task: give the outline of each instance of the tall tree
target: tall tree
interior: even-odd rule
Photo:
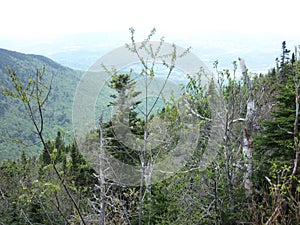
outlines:
[[[245,120],[245,124],[243,142],[242,149],[244,156],[245,166],[244,181],[244,185],[245,189],[247,192],[248,197],[251,197],[253,190],[252,178],[253,174],[253,149],[254,147],[252,134],[253,132],[255,113],[255,105],[253,97],[253,81],[251,77],[251,74],[248,74],[247,68],[245,63],[243,59],[239,58],[241,68],[244,82],[244,86],[246,87],[247,100],[246,104],[247,106]]]
[[[111,121],[107,124],[103,124],[104,128],[108,128],[106,129],[107,137],[111,138],[109,143],[110,147],[108,149],[116,158],[122,161],[132,165],[137,165],[139,159],[137,150],[129,147],[134,143],[128,145],[124,144],[124,140],[128,139],[129,141],[128,135],[132,134],[142,136],[144,128],[143,125],[144,123],[142,119],[138,117],[138,113],[136,110],[138,105],[142,102],[137,100],[137,96],[141,93],[135,90],[136,86],[136,81],[133,79],[131,74],[118,74],[116,70],[112,70],[111,79],[108,84],[108,86],[118,93],[111,95],[113,101],[109,102],[109,106],[113,106],[115,113]]]
[[[272,163],[288,163],[291,158],[295,155],[294,138],[294,129],[300,125],[294,126],[296,116],[295,109],[296,111],[295,102],[295,84],[294,75],[291,70],[291,61],[287,61],[287,55],[290,51],[286,49],[285,43],[283,43],[283,51],[281,64],[276,73],[278,82],[277,85],[277,92],[275,96],[275,103],[271,114],[271,118],[263,121],[262,122],[263,129],[260,134],[256,139],[257,143],[257,147],[256,156],[259,156],[261,169],[259,173],[261,178],[261,175],[268,176],[268,172],[271,167]],[[284,76],[284,82],[281,81]]]

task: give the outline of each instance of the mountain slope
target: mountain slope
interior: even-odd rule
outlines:
[[[45,76],[48,81],[53,77],[52,86],[52,90],[44,110],[45,128],[44,136],[48,139],[54,138],[57,131],[63,129],[68,132],[72,131],[71,121],[72,119],[72,105],[75,92],[82,73],[63,66],[46,57],[38,55],[20,53],[3,49],[0,49],[0,81],[2,85],[11,88],[12,87],[9,81],[6,68],[8,67],[15,71],[17,75],[22,81],[26,81],[30,75],[34,75],[38,69],[45,69]],[[37,155],[41,149],[41,145],[39,144],[28,116],[25,112],[22,103],[18,101],[5,96],[0,95],[0,161],[10,158],[18,157],[23,149],[28,155]]]

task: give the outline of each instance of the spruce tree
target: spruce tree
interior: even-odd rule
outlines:
[[[128,127],[131,133],[135,135],[143,135],[143,120],[138,117],[138,113],[136,110],[138,106],[141,102],[135,99],[141,93],[135,90],[136,82],[131,78],[131,74],[118,74],[115,70],[108,85],[108,86],[116,92],[116,94],[111,94],[112,100],[109,105],[115,108],[115,113],[113,117],[109,122],[104,125],[106,129],[106,135],[110,141],[108,142],[109,150],[114,157],[128,164],[135,165],[138,160],[138,153],[135,149],[131,149],[130,146],[127,146],[119,140],[120,137],[124,138],[128,133]],[[115,131],[118,131],[118,136],[116,137]]]
[[[274,77],[274,70],[268,74],[269,79],[276,79],[277,86],[274,98],[275,102],[270,119],[262,121],[263,130],[258,135],[255,142],[256,156],[257,163],[260,163],[257,174],[263,181],[265,176],[269,176],[270,169],[273,164],[289,164],[295,155],[294,140],[293,134],[295,117],[295,89],[294,76],[292,70],[291,62],[288,55],[290,51],[286,49],[286,43],[283,41],[282,48],[282,52],[280,66],[278,67]]]

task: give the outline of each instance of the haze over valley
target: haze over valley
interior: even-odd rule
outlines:
[[[174,37],[168,37],[168,34],[160,34],[158,29],[158,34],[156,34],[156,40],[164,36],[167,42],[173,43],[182,47],[192,47],[191,52],[198,56],[211,70],[213,67],[213,63],[218,60],[221,68],[230,68],[233,61],[239,57],[244,58],[251,72],[260,73],[266,73],[270,68],[275,66],[275,60],[280,54],[280,48],[282,41],[286,41],[289,48],[293,48],[298,45],[297,41],[300,40],[300,35],[291,37],[287,35],[269,34],[252,34],[230,33],[207,33],[187,36],[178,38]],[[25,53],[40,54],[48,57],[63,65],[76,69],[85,71],[97,61],[101,57],[118,47],[122,46],[130,41],[130,34],[128,30],[107,32],[81,33],[63,36],[43,41],[31,41],[19,39],[20,40],[0,38],[1,47],[11,50]],[[136,39],[142,41],[148,33],[141,35]]]

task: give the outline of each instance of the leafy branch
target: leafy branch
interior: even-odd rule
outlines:
[[[35,132],[38,136],[46,152],[49,156],[51,165],[54,171],[68,196],[72,202],[81,220],[84,225],[86,224],[84,220],[83,216],[77,204],[66,185],[63,179],[56,166],[55,162],[53,158],[43,135],[44,127],[44,121],[43,108],[48,100],[52,87],[53,76],[52,76],[48,87],[46,83],[44,77],[45,71],[45,67],[41,70],[37,69],[37,71],[34,77],[29,77],[27,83],[22,81],[17,75],[11,68],[7,68],[7,72],[9,76],[13,88],[3,87],[2,95],[7,96],[20,100],[23,104],[35,129]]]

